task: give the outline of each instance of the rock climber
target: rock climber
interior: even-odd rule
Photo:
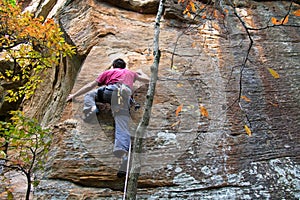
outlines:
[[[70,101],[81,95],[85,94],[84,99],[83,114],[84,112],[84,121],[88,122],[92,120],[93,116],[100,111],[95,102],[108,103],[110,104],[115,123],[115,137],[113,153],[116,157],[121,158],[121,165],[117,175],[119,177],[124,177],[126,174],[128,158],[128,154],[130,143],[129,123],[130,115],[129,111],[130,103],[130,99],[133,89],[133,85],[135,81],[140,81],[146,83],[150,82],[147,75],[141,72],[134,72],[126,68],[126,64],[124,60],[120,58],[113,61],[112,66],[113,68],[103,72],[93,81],[84,86],[76,92],[68,96],[67,101]],[[96,89],[93,89],[97,86],[100,86]]]

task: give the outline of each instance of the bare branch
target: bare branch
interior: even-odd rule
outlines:
[[[126,198],[132,200],[136,199],[137,187],[137,183],[139,175],[141,168],[141,157],[143,138],[146,129],[149,123],[154,96],[155,92],[156,84],[158,77],[158,69],[161,53],[160,55],[159,42],[160,26],[160,22],[163,12],[164,4],[165,0],[160,0],[159,8],[156,17],[155,21],[154,34],[154,42],[153,40],[154,50],[153,48],[154,59],[153,63],[151,67],[151,79],[149,84],[143,116],[137,128],[135,135],[133,146],[132,167],[130,171],[128,186],[128,191],[123,191],[127,193]]]

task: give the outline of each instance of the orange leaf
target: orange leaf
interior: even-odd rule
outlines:
[[[271,21],[274,25],[280,25],[281,23],[279,20],[274,17],[273,18],[272,16]]]
[[[182,104],[178,106],[176,110],[176,114],[175,112],[176,118],[182,110],[183,104]]]
[[[284,24],[288,23],[289,17],[289,15],[288,15],[283,19],[282,18],[281,23]]]
[[[205,117],[209,117],[207,116],[209,115],[207,109],[202,105],[200,105],[200,110],[201,114]]]
[[[246,124],[244,127],[247,134],[250,136],[252,135],[252,133],[250,129]]]
[[[189,11],[187,14],[190,19],[191,17],[191,15]]]
[[[219,14],[217,10],[214,10],[214,14],[213,14],[216,19],[220,18],[219,17]]]
[[[195,42],[193,42],[191,46],[193,47],[191,48],[195,48],[197,43]]]
[[[271,18],[271,22],[275,25],[280,25],[288,23],[289,17],[289,15],[286,16],[286,17],[280,20],[279,20],[274,17]]]
[[[269,71],[273,77],[277,79],[280,78],[280,75],[274,70],[270,68],[268,68]]]
[[[300,9],[297,10],[293,12],[294,15],[299,17],[300,15]]]
[[[243,95],[243,96],[240,97],[245,100],[247,102],[251,102],[251,100],[247,97]]]

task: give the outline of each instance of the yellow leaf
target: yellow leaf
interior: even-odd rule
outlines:
[[[269,71],[273,77],[277,79],[278,78],[280,78],[280,76],[276,71],[271,68],[268,68]]]
[[[247,102],[251,102],[251,100],[247,97],[243,95],[243,96],[240,97],[245,100]]]
[[[244,127],[247,134],[250,136],[252,135],[252,133],[250,129],[246,124]]]
[[[0,150],[0,157],[1,159],[5,159],[6,157],[6,155],[4,151]]]
[[[183,11],[183,14],[188,14],[189,13],[189,9],[188,8],[184,8],[186,9]]]
[[[183,104],[182,104],[178,106],[176,110],[176,114],[175,112],[176,118],[182,110]]]
[[[181,120],[178,120],[178,121],[172,124],[171,127],[173,127],[179,125],[181,122]]]
[[[196,13],[196,8],[194,2],[190,2],[192,12]]]
[[[182,83],[178,83],[176,86],[177,87],[179,88],[184,86],[183,85]]]
[[[200,105],[200,111],[202,115],[202,116],[207,117],[208,117],[209,114],[208,113],[207,109],[202,105]]]
[[[300,9],[297,10],[293,12],[294,15],[299,17],[300,15]]]

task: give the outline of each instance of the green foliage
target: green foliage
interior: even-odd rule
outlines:
[[[26,176],[27,180],[27,186],[26,199],[29,199],[31,188],[31,183],[33,186],[37,186],[39,182],[38,180],[32,181],[32,176],[35,171],[43,169],[47,154],[49,150],[52,140],[52,136],[48,129],[43,129],[38,123],[35,119],[25,117],[23,112],[19,111],[11,111],[11,122],[6,122],[0,121],[0,160],[4,160],[5,163],[4,166],[7,169],[14,169],[22,172]],[[7,189],[7,198],[13,194],[9,193],[10,189]]]
[[[35,90],[42,81],[43,72],[47,69],[58,65],[60,61],[63,57],[75,55],[75,51],[74,47],[66,43],[63,37],[63,33],[53,19],[48,19],[44,21],[43,17],[35,18],[33,14],[29,12],[22,12],[20,6],[14,6],[14,3],[4,0],[0,0],[0,63],[6,63],[2,65],[0,71],[0,81],[5,82],[5,85],[9,85],[11,86],[6,88],[7,95],[4,100],[11,102],[24,97],[28,98],[33,94]]]
[[[34,171],[43,167],[43,161],[49,149],[51,142],[52,137],[48,129],[43,129],[38,123],[35,119],[28,118],[20,111],[14,111],[10,113],[12,114],[11,122],[4,122],[0,121],[0,145],[2,148],[6,146],[5,152],[3,148],[1,152],[2,158],[0,159],[5,159],[7,166],[18,169],[25,173],[30,173]]]
[[[8,0],[7,2],[14,6],[16,6],[16,0]]]

